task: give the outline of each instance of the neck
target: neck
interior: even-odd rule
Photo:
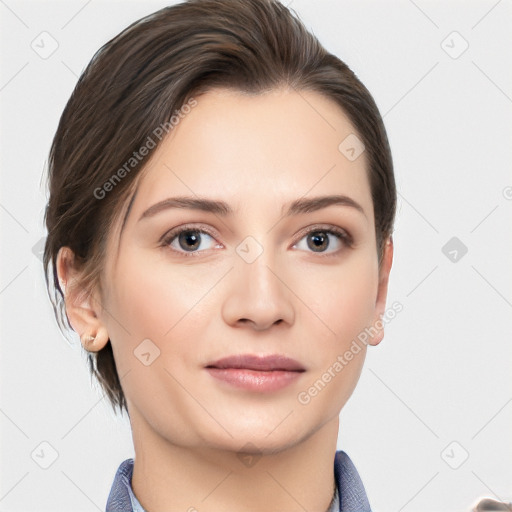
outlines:
[[[159,511],[220,512],[235,510],[242,512],[278,511],[301,512],[325,512],[330,505],[334,489],[334,459],[339,422],[338,417],[331,420],[308,438],[277,453],[245,453],[208,447],[179,446],[160,436],[144,422],[136,421],[131,417],[135,453],[132,486],[135,495],[147,512]]]

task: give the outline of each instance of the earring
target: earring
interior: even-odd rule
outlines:
[[[95,340],[96,336],[88,335],[84,335],[81,339],[83,344],[85,345],[89,345],[91,343]]]

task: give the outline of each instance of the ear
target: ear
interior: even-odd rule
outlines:
[[[56,261],[56,267],[60,286],[64,294],[66,313],[73,330],[79,334],[81,342],[85,349],[91,352],[96,352],[102,349],[107,343],[109,339],[108,332],[100,319],[101,304],[93,295],[91,292],[83,288],[80,283],[80,273],[75,264],[73,251],[68,247],[60,247]],[[94,340],[87,339],[94,337]]]
[[[385,310],[387,296],[389,277],[393,259],[393,251],[394,249],[392,236],[389,237],[385,244],[379,271],[379,281],[377,295],[376,299],[374,320],[372,325],[377,331],[376,335],[371,336],[368,343],[374,346],[378,345],[382,340],[384,336],[384,326],[382,320]]]

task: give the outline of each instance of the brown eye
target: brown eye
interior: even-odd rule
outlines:
[[[334,227],[325,228],[319,227],[314,227],[308,231],[294,247],[321,255],[329,256],[338,254],[343,248],[350,247],[353,245],[352,237],[343,229]],[[302,240],[306,239],[306,248],[302,244]]]
[[[198,248],[201,242],[201,236],[200,232],[196,230],[192,231],[188,230],[186,231],[182,231],[177,237],[179,246],[185,250],[194,250]]]
[[[307,235],[308,243],[308,247],[315,252],[319,251],[320,252],[328,248],[329,246],[329,239],[327,233],[323,231],[315,231],[311,232]]]
[[[172,250],[178,253],[186,255],[186,253],[192,254],[199,253],[211,248],[216,244],[211,244],[208,248],[208,239],[215,241],[215,239],[206,230],[195,228],[185,227],[183,228],[178,228],[168,233],[162,241],[162,245],[167,246]]]

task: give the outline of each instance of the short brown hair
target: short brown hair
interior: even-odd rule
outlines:
[[[162,9],[133,23],[99,49],[83,72],[62,114],[51,148],[48,163],[49,200],[45,212],[47,235],[43,261],[47,288],[60,327],[70,326],[57,273],[56,262],[59,248],[67,246],[74,252],[76,266],[81,270],[81,286],[90,293],[96,286],[101,291],[101,271],[105,256],[106,242],[112,227],[129,211],[136,178],[145,165],[140,163],[99,200],[97,192],[139,149],[158,126],[169,124],[174,113],[192,97],[218,87],[256,94],[284,86],[297,90],[316,91],[337,103],[347,115],[364,144],[374,210],[378,256],[380,266],[386,240],[392,234],[396,205],[396,192],[390,148],[381,116],[371,94],[343,61],[326,51],[295,14],[276,0],[190,0]],[[117,405],[128,412],[110,341],[98,353],[88,353],[89,366],[105,392],[115,412]]]

